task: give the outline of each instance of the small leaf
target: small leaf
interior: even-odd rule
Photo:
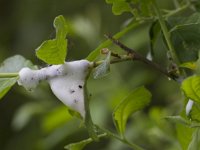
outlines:
[[[0,99],[7,93],[16,82],[17,80],[17,78],[1,78],[0,81]]]
[[[161,32],[160,26],[158,22],[158,21],[154,22],[153,22],[149,30],[150,44],[150,51],[152,56],[154,56],[154,47],[157,40]]]
[[[109,52],[106,57],[106,58],[103,62],[103,63],[96,67],[94,70],[93,76],[95,80],[96,79],[101,78],[107,75],[110,71],[110,60],[111,52]]]
[[[82,150],[85,146],[93,141],[90,137],[89,139],[84,140],[79,142],[70,144],[64,147],[65,149],[72,150]]]
[[[23,57],[19,55],[15,55],[15,56],[8,58],[2,63],[0,69],[0,73],[13,73],[18,72],[22,69],[20,68],[26,67],[35,68],[32,63],[28,60],[27,60]],[[1,78],[0,81],[0,99],[7,93],[16,82],[17,81],[17,77],[13,78]]]
[[[113,14],[118,15],[120,15],[125,12],[130,12],[131,10],[131,6],[130,8],[129,3],[125,2],[115,2],[117,3],[113,3],[112,10]]]
[[[60,40],[65,39],[67,32],[68,34],[69,27],[65,19],[62,15],[58,16],[57,16],[54,21],[54,27],[56,30],[56,39],[62,39]]]
[[[59,106],[52,109],[51,110],[51,111],[44,116],[42,120],[41,127],[42,125],[42,129],[44,133],[50,133],[54,131],[52,130],[54,130],[65,124],[67,122],[71,120],[72,118],[72,116],[68,113],[66,113],[68,109],[69,108],[67,108],[63,105],[59,105]]]
[[[185,96],[190,99],[199,103],[200,103],[200,76],[193,76],[189,77],[182,82],[181,88],[184,92]]]
[[[64,148],[70,150],[81,150],[88,144],[94,141],[93,140],[92,138],[88,138],[88,139],[83,140],[79,142],[73,143],[65,146]],[[98,135],[98,138],[102,138],[107,136],[107,134],[106,133]]]
[[[200,123],[200,104],[198,103],[194,103],[190,112],[190,116],[192,120],[194,120],[199,123]],[[195,124],[195,126],[196,126],[196,125]]]
[[[187,68],[192,70],[196,70],[197,67],[196,62],[184,62],[186,63],[182,63],[180,66],[180,67]]]
[[[113,117],[115,124],[119,132],[122,134],[124,133],[126,125],[126,123],[130,115],[142,109],[149,104],[151,97],[151,93],[144,87],[139,87],[130,93],[116,108],[114,112]]]
[[[53,39],[55,40],[50,40],[43,42],[41,46],[37,49],[36,53],[37,57],[44,61],[45,62],[49,64],[63,64],[65,60],[66,52],[67,41],[65,39],[59,40],[59,44],[57,40]]]
[[[138,0],[140,1],[136,0],[106,0],[106,3],[111,4],[112,4],[112,10],[113,14],[118,15],[120,15],[125,12],[129,12],[133,13],[136,18],[138,17],[147,16],[151,16],[152,14],[152,9],[150,3],[152,2],[148,0]]]
[[[116,0],[118,1],[114,0],[106,0],[106,3],[111,4],[112,4],[112,10],[113,14],[117,15],[121,15],[123,12],[130,12],[131,11],[131,7],[130,7],[129,3],[124,0]]]
[[[66,22],[64,17],[63,16],[59,16],[55,18],[54,22],[54,26],[56,30],[56,39],[44,41],[36,50],[36,54],[38,58],[49,64],[62,64],[66,61],[65,60],[67,53],[67,41],[66,36],[68,32],[69,28]]]
[[[200,148],[200,130],[198,127],[193,133],[192,139],[188,147],[188,150],[199,150]]]

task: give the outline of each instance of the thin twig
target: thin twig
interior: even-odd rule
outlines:
[[[122,138],[108,130],[103,128],[96,125],[96,126],[101,132],[106,133],[106,135],[115,139],[122,142],[122,143],[127,144],[127,145],[135,150],[145,150],[143,148],[138,145],[134,143],[129,142],[127,139]]]
[[[137,60],[142,62],[150,66],[154,69],[160,72],[168,77],[172,78],[174,81],[176,77],[168,72],[159,65],[156,63],[149,60],[145,57],[143,56],[139,53],[128,47],[122,43],[118,40],[114,38],[110,35],[104,35],[109,39],[115,44],[121,48],[125,51],[128,52],[128,56],[130,56],[132,60]],[[131,59],[127,59],[125,60],[129,60]]]
[[[107,48],[103,48],[101,51],[101,54],[109,54],[107,53],[111,52],[111,56],[115,57],[120,59],[122,57],[120,55],[111,51]]]
[[[164,18],[168,18],[172,16],[177,15],[177,14],[182,12],[189,8],[191,6],[190,3],[188,3],[184,5],[183,6],[169,12],[168,14],[164,15]]]

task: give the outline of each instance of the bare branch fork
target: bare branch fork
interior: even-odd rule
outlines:
[[[137,60],[142,62],[148,65],[152,68],[158,71],[168,77],[174,80],[176,80],[177,76],[174,75],[170,73],[166,70],[161,67],[161,66],[156,63],[149,60],[145,57],[143,56],[139,53],[128,47],[122,43],[118,40],[114,38],[110,35],[107,35],[106,33],[105,37],[109,39],[116,45],[128,53],[129,57],[130,55],[132,60]]]

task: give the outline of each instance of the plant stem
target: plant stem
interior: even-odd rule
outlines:
[[[78,141],[77,143],[73,143],[65,146],[64,148],[68,150],[69,148],[70,150],[70,145],[73,145],[79,143]],[[107,136],[107,134],[105,133],[101,134],[100,135],[99,133],[98,138],[103,138]],[[89,138],[82,141],[87,142],[89,143],[94,141],[93,140],[92,138],[91,138]],[[82,142],[81,140],[80,142]]]
[[[172,58],[177,65],[181,64],[180,63],[180,62],[176,54],[176,52],[173,45],[171,41],[171,36],[170,32],[169,32],[164,19],[158,6],[156,2],[154,1],[156,0],[151,0],[153,1],[153,5],[156,13],[157,13],[158,18],[162,31],[166,41],[167,45],[169,49],[168,49]]]
[[[179,8],[180,6],[179,2],[177,1],[179,0],[173,0],[173,2],[175,6],[175,8]]]
[[[168,18],[181,12],[187,9],[188,7],[189,9],[190,3],[188,3],[184,5],[183,6],[172,11],[164,16],[166,18]]]
[[[132,57],[133,56],[123,55],[119,58],[115,58],[110,61],[110,64],[121,63],[119,62],[129,61],[133,59]],[[94,62],[93,67],[96,67],[104,62],[104,60],[99,60],[101,61]]]
[[[128,47],[123,44],[118,40],[109,35],[107,35],[105,36],[109,39],[115,44],[121,48],[125,51],[128,52],[128,55],[124,56],[120,59],[119,58],[114,60],[110,60],[112,61],[109,63],[113,64],[111,63],[116,63],[124,61],[133,60],[137,60],[142,62],[148,65],[154,69],[160,72],[170,78],[175,80],[176,79],[176,75],[171,74],[164,69],[159,65],[156,63],[149,60],[145,57],[143,56],[139,53]],[[101,63],[100,61],[99,63]]]
[[[109,40],[107,40],[105,41],[99,45],[96,49],[91,52],[86,59],[90,61],[94,61],[94,60],[99,54],[101,49],[105,48],[112,44],[113,43]],[[143,20],[139,21],[134,22],[136,23],[132,23],[121,31],[115,34],[114,36],[117,40],[118,39],[127,33],[131,30],[138,27],[139,26],[145,23],[145,21]]]
[[[90,72],[86,78],[86,81],[84,87],[84,98],[85,114],[85,121],[84,119],[86,127],[88,131],[89,135],[94,141],[98,141],[98,137],[96,131],[96,130],[91,117],[89,103],[89,99],[87,85],[87,80],[89,76]]]
[[[0,78],[9,78],[18,77],[19,74],[17,73],[0,73]]]
[[[144,150],[144,149],[136,144],[132,143],[131,143],[127,140],[123,138],[122,138],[117,135],[106,129],[101,128],[98,126],[96,126],[99,130],[107,134],[107,136],[109,136],[118,140],[121,141],[121,142],[126,144],[135,150]]]

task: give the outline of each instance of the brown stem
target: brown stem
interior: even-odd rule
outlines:
[[[170,78],[174,80],[176,79],[176,76],[172,74],[171,74],[166,70],[161,67],[161,66],[156,63],[149,60],[145,57],[143,56],[139,53],[128,47],[122,43],[118,40],[114,38],[110,35],[105,35],[106,37],[107,38],[111,40],[114,44],[118,46],[122,49],[128,53],[128,55],[132,57],[132,60],[137,60],[142,62],[148,65],[154,69],[160,72]]]

